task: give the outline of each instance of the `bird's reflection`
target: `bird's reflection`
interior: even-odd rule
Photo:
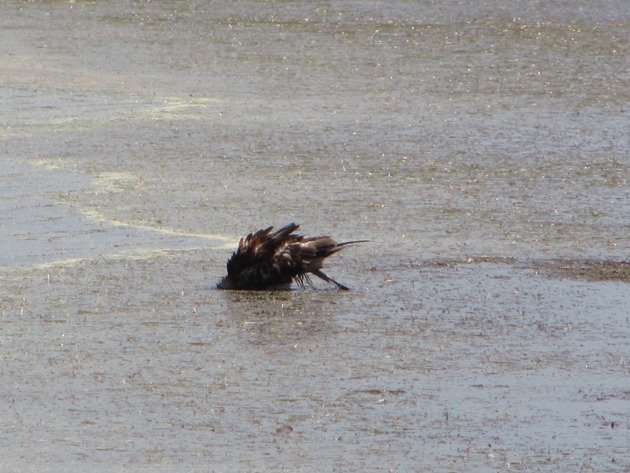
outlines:
[[[336,331],[335,315],[338,309],[337,299],[339,294],[334,290],[323,290],[319,292],[296,290],[286,291],[230,291],[224,292],[228,317],[240,325],[240,332],[250,344],[267,346],[272,345],[290,345],[306,341]]]

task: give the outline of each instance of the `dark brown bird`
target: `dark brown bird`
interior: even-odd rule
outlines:
[[[321,270],[324,259],[341,250],[345,245],[366,241],[362,240],[338,243],[328,236],[306,237],[292,233],[300,226],[292,223],[274,232],[271,226],[240,239],[238,247],[227,263],[227,275],[218,283],[217,288],[222,289],[251,290],[274,289],[288,289],[293,280],[304,288],[305,282],[314,287],[309,277],[309,273],[337,286],[341,290],[349,289],[328,276]]]

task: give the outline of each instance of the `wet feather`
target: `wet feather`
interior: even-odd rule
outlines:
[[[240,239],[237,249],[227,263],[227,275],[216,285],[220,289],[260,290],[282,287],[287,289],[294,280],[303,288],[306,283],[314,287],[309,275],[314,275],[325,281],[335,285],[342,290],[349,289],[323,273],[322,268],[325,259],[351,244],[366,241],[361,240],[337,243],[329,236],[306,237],[293,233],[300,227],[296,223],[291,223],[274,232],[272,226],[250,234]]]

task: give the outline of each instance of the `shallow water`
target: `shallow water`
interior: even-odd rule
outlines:
[[[487,471],[500,470],[625,471],[630,468],[628,274],[630,211],[627,94],[627,9],[622,2],[553,1],[533,6],[514,2],[483,2],[473,6],[450,2],[50,2],[8,2],[0,6],[0,49],[3,53],[0,125],[0,294],[2,306],[0,408],[0,470],[303,471]],[[213,289],[239,236],[261,226],[300,222],[306,234],[328,233],[341,240],[370,239],[329,260],[327,273],[355,290],[344,294],[317,282],[318,289],[275,293],[221,292]]]

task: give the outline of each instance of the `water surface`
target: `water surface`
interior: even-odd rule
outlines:
[[[625,471],[630,468],[628,274],[630,215],[627,94],[628,11],[620,1],[590,3],[569,0],[529,4],[518,2],[216,2],[5,2],[1,7],[0,219],[1,377],[0,468],[5,471],[196,471],[489,471],[500,470]],[[213,289],[239,236],[260,227],[297,221],[308,234],[329,233],[340,240],[370,239],[329,260],[329,274],[354,290],[343,294],[322,283],[314,290],[268,293],[221,292]]]

